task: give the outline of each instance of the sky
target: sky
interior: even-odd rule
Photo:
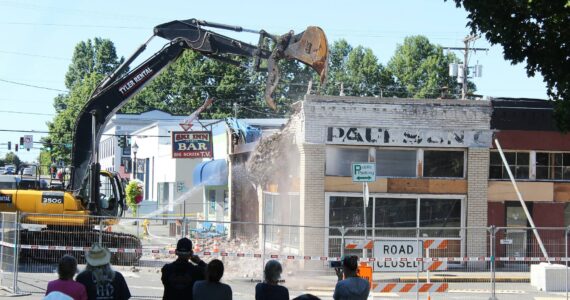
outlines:
[[[280,34],[293,30],[299,33],[308,26],[320,26],[326,33],[329,43],[345,38],[352,47],[360,45],[372,50],[384,66],[407,35],[424,35],[433,43],[446,47],[463,47],[462,39],[469,34],[467,14],[462,8],[456,8],[454,1],[403,0],[399,1],[378,0],[346,1],[272,1],[225,1],[141,1],[123,0],[119,1],[49,0],[40,1],[18,0],[0,0],[0,158],[8,152],[6,143],[11,140],[13,146],[25,134],[32,134],[35,142],[39,140],[48,129],[46,123],[54,118],[53,98],[65,92],[64,77],[71,60],[74,47],[78,42],[97,37],[108,38],[114,42],[119,56],[129,57],[136,48],[150,37],[154,26],[174,20],[198,19]],[[503,58],[501,45],[492,46],[482,37],[473,46],[490,50],[471,54],[469,63],[483,65],[483,76],[473,80],[477,86],[477,94],[493,97],[518,97],[547,99],[545,83],[540,75],[528,79],[523,65],[513,65]],[[20,150],[17,154],[24,161],[36,161],[42,144],[36,144],[30,152]],[[252,34],[214,30],[253,44],[257,43],[258,36]],[[142,57],[147,58],[167,42],[156,37]],[[10,132],[15,131],[37,131],[36,133]],[[463,53],[454,52],[461,58]]]

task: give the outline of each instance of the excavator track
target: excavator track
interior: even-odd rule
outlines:
[[[110,232],[95,230],[88,231],[77,229],[68,229],[58,230],[49,228],[38,231],[33,231],[24,229],[20,231],[20,245],[33,245],[32,249],[21,249],[20,254],[20,259],[25,260],[29,259],[46,263],[55,263],[65,254],[69,254],[77,258],[79,263],[85,263],[85,252],[83,251],[68,249],[70,250],[50,249],[38,246],[46,246],[85,247],[90,248],[94,242],[98,242],[101,234],[102,245],[107,248],[132,249],[142,249],[142,244],[139,238],[132,234],[116,232]],[[138,251],[136,252],[120,252],[112,253],[111,263],[114,265],[138,265],[142,252]]]

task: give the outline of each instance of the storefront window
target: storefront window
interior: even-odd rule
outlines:
[[[265,240],[269,244],[266,246],[283,251],[294,249],[298,249],[299,245],[299,227],[287,226],[288,225],[299,225],[300,217],[299,195],[291,193],[284,195],[273,193],[263,193],[264,209],[264,218],[263,223],[270,224],[277,224],[281,226],[274,226],[270,225],[264,226]]]
[[[554,153],[536,152],[536,179],[559,180],[570,180],[570,153]]]
[[[209,212],[209,214],[215,215],[216,213],[216,191],[214,190],[208,190]]]
[[[565,205],[564,214],[564,226],[566,227],[570,226],[570,203],[566,203]]]
[[[464,178],[464,151],[444,151],[424,150],[424,177],[453,177]]]
[[[425,199],[420,199],[420,227],[422,228],[421,232],[422,236],[437,237],[455,237],[459,236],[459,227],[461,227],[461,200],[457,199],[434,199],[429,198]],[[422,229],[426,227],[437,227],[437,229],[430,230]],[[451,227],[455,229],[444,229],[447,227]]]
[[[353,227],[364,228],[364,214],[363,197],[350,197],[334,196],[330,198],[329,221],[329,227]],[[373,208],[372,203],[372,198],[370,198],[367,210],[367,222],[368,227],[372,227],[372,212]],[[348,230],[346,235],[364,236],[364,230]],[[339,230],[331,230],[331,234],[336,234]]]
[[[520,179],[529,179],[529,160],[530,154],[527,152],[504,152],[505,157],[510,167],[512,173],[515,178]],[[490,162],[489,177],[492,179],[509,179],[508,173],[504,165],[499,152],[495,151],[490,153]]]
[[[376,176],[395,177],[416,177],[416,150],[388,150],[380,149],[376,151]]]
[[[395,237],[416,236],[417,212],[417,199],[413,198],[412,199],[398,198],[376,198],[375,213],[375,227],[379,228],[392,227],[398,227],[399,229],[389,230],[377,230],[375,234],[378,236]],[[400,229],[404,227],[415,228],[412,230]]]
[[[352,163],[357,162],[368,162],[368,148],[349,148],[333,147],[331,146],[326,148],[326,162],[325,171],[326,175],[331,176],[352,176],[351,171]]]
[[[403,198],[374,197],[374,203],[370,197],[367,212],[367,223],[370,228],[374,223],[374,237],[383,237],[416,238],[418,225],[422,236],[459,238],[462,221],[462,200],[458,199],[409,197]],[[331,196],[329,202],[329,227],[350,227],[363,228],[363,205],[361,197]],[[363,230],[349,230],[344,236],[363,236]],[[329,232],[329,236],[340,236],[340,231],[332,228]],[[368,237],[373,233],[369,232]]]

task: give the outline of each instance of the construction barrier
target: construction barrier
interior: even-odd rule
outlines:
[[[381,293],[416,293],[414,292],[423,293],[440,293],[447,292],[449,285],[448,283],[418,283],[420,284],[412,283],[374,283],[373,291]]]
[[[316,288],[324,300],[331,296],[336,282],[336,277],[330,262],[339,261],[343,255],[356,255],[367,267],[360,270],[361,275],[372,281],[372,292],[397,293],[402,298],[411,298],[414,293],[438,293],[431,298],[443,299],[448,295],[466,293],[462,298],[469,299],[473,290],[489,299],[496,291],[522,292],[530,299],[548,295],[547,291],[540,291],[531,283],[530,269],[544,261],[560,265],[569,262],[565,252],[566,229],[539,229],[544,234],[549,257],[541,256],[528,228],[524,233],[508,228],[432,228],[427,229],[407,228],[368,228],[365,235],[363,228],[317,227],[233,222],[218,222],[173,218],[124,218],[109,231],[104,219],[95,219],[92,225],[74,226],[75,233],[57,232],[46,239],[33,239],[34,233],[44,229],[26,221],[26,216],[19,218],[14,214],[0,213],[3,221],[0,248],[1,288],[16,293],[44,294],[47,281],[56,279],[54,260],[67,253],[78,257],[81,271],[84,263],[82,256],[92,243],[101,242],[113,253],[112,267],[124,274],[134,298],[161,298],[160,268],[176,258],[175,249],[177,240],[183,236],[189,237],[193,242],[195,254],[207,262],[214,258],[222,260],[225,268],[224,279],[237,286],[241,294],[234,299],[254,299],[255,283],[262,280],[264,264],[269,260],[279,260],[283,266],[283,283],[290,291],[291,298],[311,292],[308,288]],[[112,247],[110,233],[122,236],[138,236],[141,243],[123,243]],[[26,232],[28,242],[18,241],[17,234],[20,230]],[[87,232],[88,243],[80,244],[76,236]],[[171,232],[172,225],[182,229]]]

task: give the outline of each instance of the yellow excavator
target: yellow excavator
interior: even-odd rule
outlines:
[[[78,115],[73,136],[70,180],[63,190],[15,189],[0,189],[0,211],[18,211],[23,213],[23,221],[27,224],[40,224],[40,230],[21,229],[19,244],[24,245],[55,246],[41,249],[22,249],[22,255],[30,257],[57,258],[62,253],[44,253],[40,251],[57,251],[57,246],[88,247],[102,236],[103,243],[109,248],[141,248],[141,243],[137,236],[116,232],[104,232],[96,225],[117,223],[126,208],[125,191],[118,174],[101,170],[98,158],[98,146],[105,126],[112,116],[133,96],[170,64],[178,59],[185,50],[192,50],[214,59],[238,65],[237,56],[253,58],[253,68],[257,71],[265,71],[260,68],[264,60],[268,73],[264,97],[269,107],[276,109],[272,96],[279,80],[278,62],[283,59],[299,61],[313,68],[320,75],[321,83],[325,80],[328,64],[328,47],[325,33],[318,27],[309,27],[298,35],[291,31],[283,35],[273,35],[261,30],[253,30],[195,19],[173,21],[156,26],[152,36],[115,70],[100,83]],[[164,47],[137,66],[131,69],[130,65],[140,55],[155,36],[162,37],[169,41]],[[208,30],[206,27],[259,34],[259,43],[255,46]],[[124,254],[116,263],[132,263],[140,260],[141,252]],[[74,255],[81,257],[82,251],[74,251]]]

